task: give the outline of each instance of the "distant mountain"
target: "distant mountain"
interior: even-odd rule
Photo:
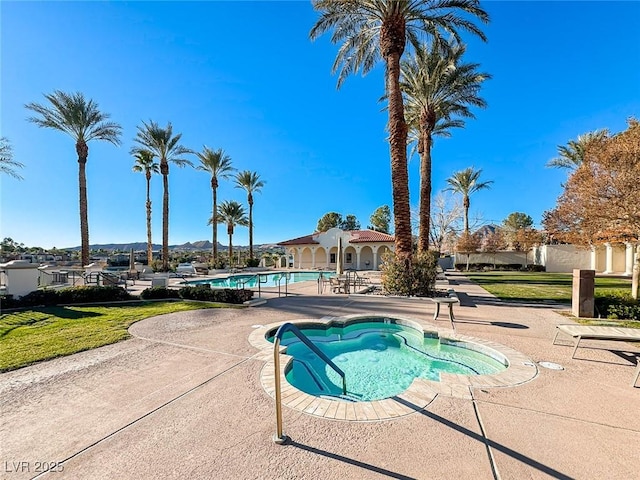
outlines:
[[[114,251],[130,251],[132,248],[134,251],[147,250],[147,242],[131,242],[133,243],[90,244],[90,250],[104,250],[109,252]],[[189,242],[179,245],[170,245],[168,249],[179,251],[207,251],[212,249],[212,243],[206,239],[201,241]],[[262,245],[254,245],[254,248],[258,250],[278,248],[276,244],[266,244]],[[228,248],[228,245],[224,245],[218,242],[218,249],[225,252]],[[153,251],[160,251],[163,247],[159,244],[153,244]],[[82,250],[80,246],[76,246],[62,249],[76,251]],[[245,250],[249,248],[248,246],[240,246],[234,245],[234,249]]]

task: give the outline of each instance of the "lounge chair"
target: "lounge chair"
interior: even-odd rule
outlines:
[[[558,336],[561,332],[572,337],[576,338],[576,342],[572,354],[571,358],[575,358],[575,354],[582,339],[605,340],[640,341],[640,329],[608,326],[592,326],[570,324],[566,325],[557,325],[557,331],[553,341],[554,346]],[[632,384],[634,387],[640,375],[640,362],[639,360]]]

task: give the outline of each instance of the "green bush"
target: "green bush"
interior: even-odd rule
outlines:
[[[640,321],[640,301],[633,299],[629,293],[611,293],[609,294],[596,296],[595,301],[595,306],[599,314],[604,317],[612,319],[631,320]]]
[[[246,264],[247,262],[247,267],[258,267],[260,264],[260,259],[254,258],[248,258]]]
[[[240,304],[253,298],[253,291],[241,289],[213,289],[207,284],[202,285],[188,286],[176,290],[163,287],[154,287],[145,289],[140,295],[142,299],[168,299],[172,298],[179,299],[236,304]]]
[[[17,299],[3,300],[3,308],[13,308],[43,306],[53,306],[61,304],[96,303],[131,300],[133,297],[121,287],[113,286],[80,286],[58,290],[45,289],[33,291]]]
[[[383,264],[381,265],[382,277],[382,284],[386,293],[391,295],[412,296],[433,296],[435,292],[435,283],[437,272],[437,265],[438,255],[434,251],[421,254],[414,254],[410,263],[406,259],[397,257],[394,253],[388,253],[383,256]]]
[[[179,292],[177,290],[169,289],[165,287],[152,287],[146,289],[141,292],[140,297],[145,300],[152,299],[161,299],[180,298]]]

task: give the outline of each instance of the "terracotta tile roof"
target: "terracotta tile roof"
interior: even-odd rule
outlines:
[[[371,230],[357,230],[353,231],[350,231],[351,236],[350,243],[380,242],[394,242],[394,236],[380,232],[375,231]]]
[[[320,243],[313,239],[313,235],[315,235],[316,234],[311,234],[309,235],[308,235],[289,240],[278,243],[278,245],[284,246],[291,245],[299,245],[306,244],[304,245],[312,244],[316,244]]]

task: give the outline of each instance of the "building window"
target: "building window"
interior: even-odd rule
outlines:
[[[346,260],[345,260],[348,264],[352,263],[352,253],[348,252],[347,254],[346,252]]]
[[[336,262],[336,255],[335,253],[331,253],[330,256],[330,262],[331,264],[335,264]]]

